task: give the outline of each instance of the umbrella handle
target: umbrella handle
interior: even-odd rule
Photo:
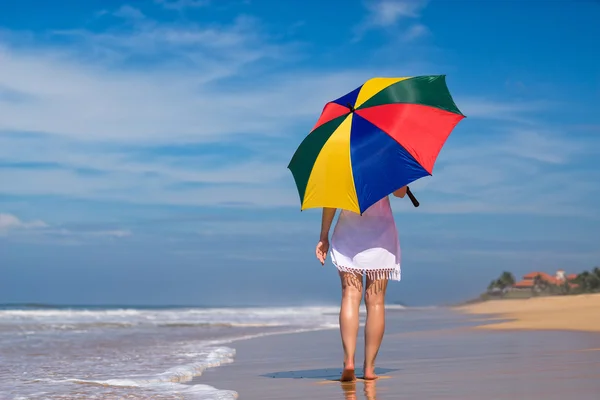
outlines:
[[[407,185],[407,190],[406,192],[412,203],[414,207],[419,207],[420,204],[413,194],[408,186]]]

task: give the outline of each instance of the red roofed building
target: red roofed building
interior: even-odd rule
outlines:
[[[515,283],[512,287],[514,289],[531,289],[534,285],[534,283],[533,279],[522,279],[524,280]]]
[[[516,283],[511,287],[514,289],[531,289],[535,286],[537,277],[544,283],[551,285],[563,285],[566,281],[570,287],[574,289],[578,285],[571,282],[577,277],[577,274],[572,274],[566,275],[564,270],[558,270],[554,276],[551,275],[544,272],[532,272],[524,275],[522,280]]]

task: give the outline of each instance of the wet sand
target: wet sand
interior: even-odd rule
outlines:
[[[541,297],[528,299],[508,300],[497,300],[457,307],[456,311],[477,315],[486,315],[505,320],[497,323],[486,323],[481,325],[480,329],[524,329],[547,330],[569,330],[593,332],[600,332],[600,294],[588,294],[584,295]]]
[[[597,400],[600,393],[600,335],[595,333],[564,331],[488,331],[471,329],[480,323],[469,316],[445,310],[388,313],[388,327],[378,361],[378,373],[383,377],[375,382],[340,383],[342,353],[338,330],[333,330],[257,338],[232,344],[237,350],[235,363],[205,371],[204,375],[195,379],[194,383],[210,382],[213,386],[235,390],[239,393],[239,399],[291,399],[398,400],[476,399],[513,400],[563,400],[570,397],[580,400]],[[358,365],[362,362],[362,341],[359,337]]]

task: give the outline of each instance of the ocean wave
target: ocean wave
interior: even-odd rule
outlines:
[[[235,349],[227,347],[217,347],[204,350],[210,350],[200,361],[176,366],[158,374],[146,376],[123,377],[99,380],[88,379],[70,378],[59,380],[37,379],[32,382],[41,383],[71,383],[108,388],[140,388],[150,391],[165,394],[183,394],[187,398],[202,400],[224,400],[237,399],[237,392],[230,390],[221,390],[205,384],[183,384],[201,375],[206,369],[216,367],[233,362],[235,355]],[[194,359],[202,353],[190,353],[186,355]]]
[[[390,304],[392,305],[387,305],[385,306],[386,310],[406,310],[409,308],[407,307],[402,305],[396,304]]]
[[[306,326],[312,327],[332,323],[337,313],[337,307],[270,307],[268,308],[184,308],[162,309],[49,309],[8,309],[0,310],[0,331],[6,331],[83,330],[99,328],[109,329],[114,328],[128,328],[136,326],[152,326],[166,328],[199,327],[214,327],[221,328],[236,327],[240,328],[259,327]]]
[[[178,328],[265,328],[299,326],[312,328],[329,326],[337,323],[339,308],[334,306],[308,307],[200,308],[109,308],[105,309],[99,308],[90,309],[80,308],[48,308],[22,308],[0,309],[0,332],[17,332],[23,333],[55,331],[85,331],[97,329],[113,329],[139,327]],[[386,305],[388,311],[402,311],[408,309],[401,305]],[[364,304],[361,308],[361,315],[365,314]]]
[[[179,366],[173,367],[160,374],[147,377],[124,378],[100,380],[67,379],[75,383],[94,384],[105,386],[116,386],[139,387],[168,382],[175,383],[189,382],[193,378],[199,376],[208,368],[213,368],[225,364],[233,362],[235,355],[235,349],[227,347],[218,347],[210,350],[209,354],[201,361]]]

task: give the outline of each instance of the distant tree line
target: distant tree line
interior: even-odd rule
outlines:
[[[577,278],[573,280],[573,283],[579,284],[577,290],[581,293],[595,293],[600,292],[600,267],[596,267],[589,271],[585,271],[577,275]]]
[[[589,271],[584,271],[578,275],[575,279],[569,281],[567,280],[560,284],[555,284],[546,280],[540,275],[535,276],[533,280],[533,284],[531,288],[531,295],[535,296],[540,295],[560,295],[590,293],[600,293],[600,267],[596,267]],[[498,278],[491,281],[488,286],[487,293],[491,295],[502,295],[502,297],[509,297],[509,290],[516,282],[514,275],[508,271],[504,271]],[[577,284],[573,287],[571,284]]]
[[[489,293],[495,290],[504,291],[514,285],[516,281],[514,275],[509,272],[505,271],[496,279],[491,281],[487,288]]]

